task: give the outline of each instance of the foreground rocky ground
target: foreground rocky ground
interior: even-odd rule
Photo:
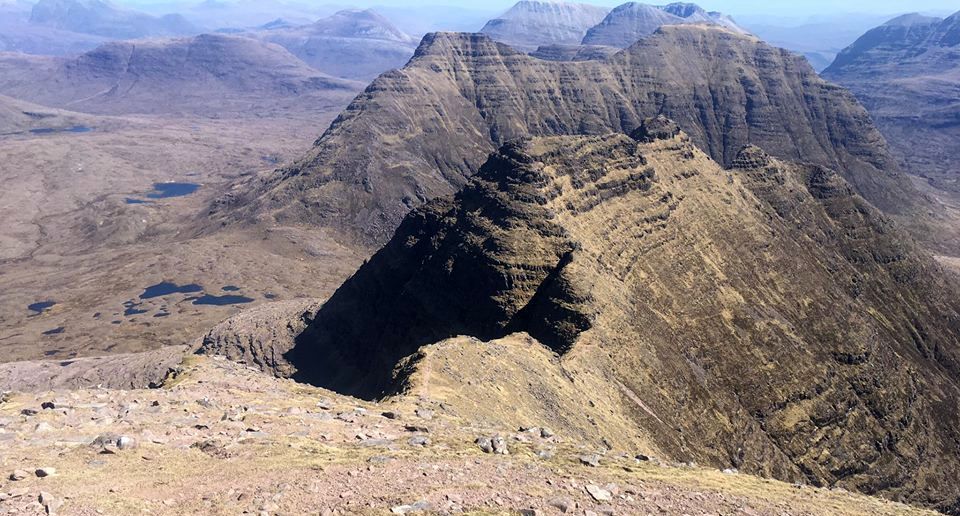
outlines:
[[[0,514],[399,514],[408,513],[547,514],[921,514],[926,512],[895,503],[835,490],[789,484],[689,465],[662,463],[655,458],[599,449],[531,420],[525,428],[481,424],[458,417],[456,409],[419,392],[374,404],[276,378],[219,358],[191,357],[162,389],[125,391],[98,389],[3,395],[0,412]]]

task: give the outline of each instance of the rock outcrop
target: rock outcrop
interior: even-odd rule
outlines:
[[[821,485],[839,486],[954,510],[960,495],[952,478],[958,467],[960,344],[959,288],[913,241],[859,195],[842,176],[821,165],[787,163],[750,146],[730,159],[735,168],[725,170],[665,120],[645,122],[640,143],[624,135],[534,138],[503,145],[457,195],[435,200],[410,213],[389,243],[344,284],[321,309],[286,358],[297,368],[296,378],[361,397],[376,398],[449,373],[448,368],[422,370],[418,365],[422,346],[461,334],[489,340],[524,331],[561,357],[562,368],[585,398],[618,398],[608,405],[626,413],[610,417],[612,447],[626,419],[670,458]],[[578,417],[577,410],[558,405],[558,417]],[[452,376],[468,383],[474,378],[461,372]],[[480,378],[485,364],[470,362]],[[538,389],[536,375],[530,375],[529,389]]]
[[[481,31],[492,39],[509,45],[518,50],[532,51],[543,45],[579,45],[587,31],[600,22],[608,14],[608,9],[592,5],[549,0],[521,0],[505,13],[498,17],[487,22]]]
[[[294,374],[295,370],[284,357],[295,345],[298,338],[313,319],[323,301],[307,299],[270,303],[239,313],[216,326],[200,339],[196,346],[198,354],[217,355],[258,368],[265,372],[283,377]]]
[[[954,192],[960,192],[960,116],[960,12],[946,19],[927,17],[916,14],[904,15],[866,33],[852,45],[839,54],[834,63],[823,72],[823,76],[850,89],[868,109],[897,156],[904,161],[909,172],[925,177],[937,187]]]
[[[212,215],[218,223],[267,219],[283,223],[310,223],[335,228],[351,240],[377,245],[386,241],[408,211],[437,196],[448,195],[461,188],[492,152],[511,139],[528,136],[591,134],[633,131],[645,117],[663,114],[678,122],[697,145],[721,163],[730,165],[743,145],[756,142],[776,157],[805,160],[835,169],[869,200],[889,213],[910,213],[915,195],[867,114],[848,91],[821,80],[803,58],[716,26],[687,25],[665,27],[627,50],[603,61],[553,62],[533,58],[479,34],[440,33],[427,35],[409,65],[379,77],[346,109],[317,142],[310,153],[294,165],[236,188],[216,206]]]

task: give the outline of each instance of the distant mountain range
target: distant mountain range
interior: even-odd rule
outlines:
[[[360,80],[371,80],[388,69],[402,67],[412,56],[418,41],[403,32],[384,17],[372,10],[343,10],[312,24],[301,26],[278,25],[244,35],[281,45],[308,64],[320,71],[334,76]]]
[[[329,76],[316,71],[279,46],[247,38],[219,35],[202,35],[191,38],[109,43],[75,58],[58,58],[0,54],[0,93],[48,106],[98,114],[198,114],[206,116],[221,116],[231,113],[253,113],[294,106],[304,109],[341,105],[362,88],[362,84]]]
[[[33,24],[64,30],[116,39],[130,39],[151,36],[179,36],[200,33],[199,29],[187,21],[182,15],[172,14],[156,17],[140,12],[123,9],[105,0],[40,0],[32,9],[29,21]]]
[[[960,12],[944,19],[913,14],[901,16],[869,31],[838,55],[834,63],[822,73],[825,77],[852,90],[868,109],[898,156],[905,161],[910,172],[926,177],[937,187],[960,193]]]
[[[735,23],[731,17],[717,12],[708,12],[694,4],[684,3],[676,3],[659,7],[630,1],[612,10],[601,23],[589,29],[582,41],[584,45],[603,45],[624,48],[628,47],[641,38],[650,35],[662,26],[695,23],[702,23],[722,26],[740,33],[748,33]]]
[[[570,45],[580,44],[588,29],[601,21],[609,13],[607,9],[595,5],[544,0],[521,0],[505,13],[487,22],[481,31],[495,40],[508,44],[519,50],[531,51],[540,46],[553,44]]]
[[[701,23],[724,26],[738,32],[747,33],[728,16],[717,12],[708,12],[695,4],[677,3],[661,6],[630,2],[610,10],[591,5],[545,0],[525,0],[518,3],[504,14],[488,22],[481,31],[495,40],[508,44],[519,50],[530,51],[542,46],[565,45],[611,46],[624,49],[643,37],[650,35],[660,27],[666,25]]]

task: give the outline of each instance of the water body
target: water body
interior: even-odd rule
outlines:
[[[43,335],[48,336],[56,335],[64,333],[65,329],[65,327],[59,327],[54,329],[43,332]]]
[[[185,294],[203,292],[203,287],[197,284],[190,284],[180,285],[170,282],[160,282],[162,283],[147,287],[144,292],[140,295],[140,299],[148,299],[181,293]]]
[[[209,305],[220,306],[240,304],[245,304],[253,302],[254,300],[245,296],[235,295],[216,296],[207,294],[193,300],[193,305]]]
[[[125,203],[130,205],[147,204],[152,204],[150,201],[142,200],[143,199],[129,198],[125,198]]]
[[[60,133],[68,132],[71,133],[84,133],[92,131],[92,128],[85,126],[73,126],[66,128],[43,128],[31,129],[29,132],[36,135],[42,135]]]
[[[40,314],[48,310],[57,304],[53,301],[42,301],[44,302],[39,302],[28,305],[28,309],[36,314]]]
[[[225,292],[236,292],[240,291],[240,288],[236,286],[230,285],[228,285],[221,288]]]
[[[172,182],[168,183],[155,183],[153,192],[147,194],[146,197],[152,199],[162,199],[186,196],[194,193],[202,186],[195,183],[183,183]]]

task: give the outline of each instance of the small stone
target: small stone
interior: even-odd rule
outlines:
[[[14,481],[20,481],[25,479],[30,475],[26,471],[18,469],[12,472],[9,476],[9,480]]]
[[[734,475],[738,474],[738,470],[733,468],[728,468],[723,470],[723,474],[728,475]]]
[[[48,432],[53,430],[52,426],[46,422],[41,422],[35,426],[34,431],[36,433],[41,433]]]
[[[40,468],[35,471],[36,476],[40,478],[44,478],[54,476],[56,475],[56,469],[51,467],[43,467],[45,468]]]
[[[541,437],[544,438],[550,438],[554,436],[555,434],[553,430],[547,427],[542,427],[540,430]]]
[[[604,502],[612,500],[612,493],[598,486],[589,483],[586,487],[586,491],[597,501]]]
[[[487,437],[481,437],[477,438],[475,442],[484,453],[493,453],[493,449],[492,440]]]
[[[574,503],[572,499],[568,498],[553,498],[548,501],[548,505],[556,509],[562,513],[566,513],[571,511],[574,507]]]
[[[425,436],[412,436],[407,442],[412,446],[418,446],[425,447],[430,444],[430,439]]]
[[[523,509],[521,510],[520,511],[520,516],[541,516],[539,515],[543,514],[535,509]]]
[[[38,500],[45,510],[48,515],[54,515],[59,508],[63,505],[63,501],[46,492],[41,491]]]
[[[21,410],[21,415],[27,416],[29,417],[37,415],[40,412],[35,409],[28,409],[30,408]]]
[[[587,465],[593,467],[598,467],[600,463],[600,456],[595,454],[591,454],[589,455],[584,455],[579,457],[580,462],[584,465]]]
[[[381,416],[387,419],[394,420],[395,420],[399,419],[399,415],[397,413],[390,411],[385,411],[381,413]]]
[[[545,460],[549,460],[553,458],[555,454],[553,450],[544,448],[546,449],[541,449],[536,452],[537,456],[541,459]]]
[[[47,402],[43,402],[41,406],[42,409],[47,410],[52,410],[56,408],[56,406],[54,402],[49,401]]]
[[[117,448],[121,450],[135,449],[138,445],[136,440],[128,436],[121,436],[117,441]]]
[[[635,459],[639,462],[645,462],[650,461],[650,457],[646,455],[642,454],[636,454]]]
[[[416,415],[422,419],[427,420],[432,420],[434,416],[434,412],[430,410],[424,409],[417,409],[415,412]]]
[[[506,442],[501,436],[497,436],[492,439],[492,447],[495,454],[507,455],[509,452]]]

